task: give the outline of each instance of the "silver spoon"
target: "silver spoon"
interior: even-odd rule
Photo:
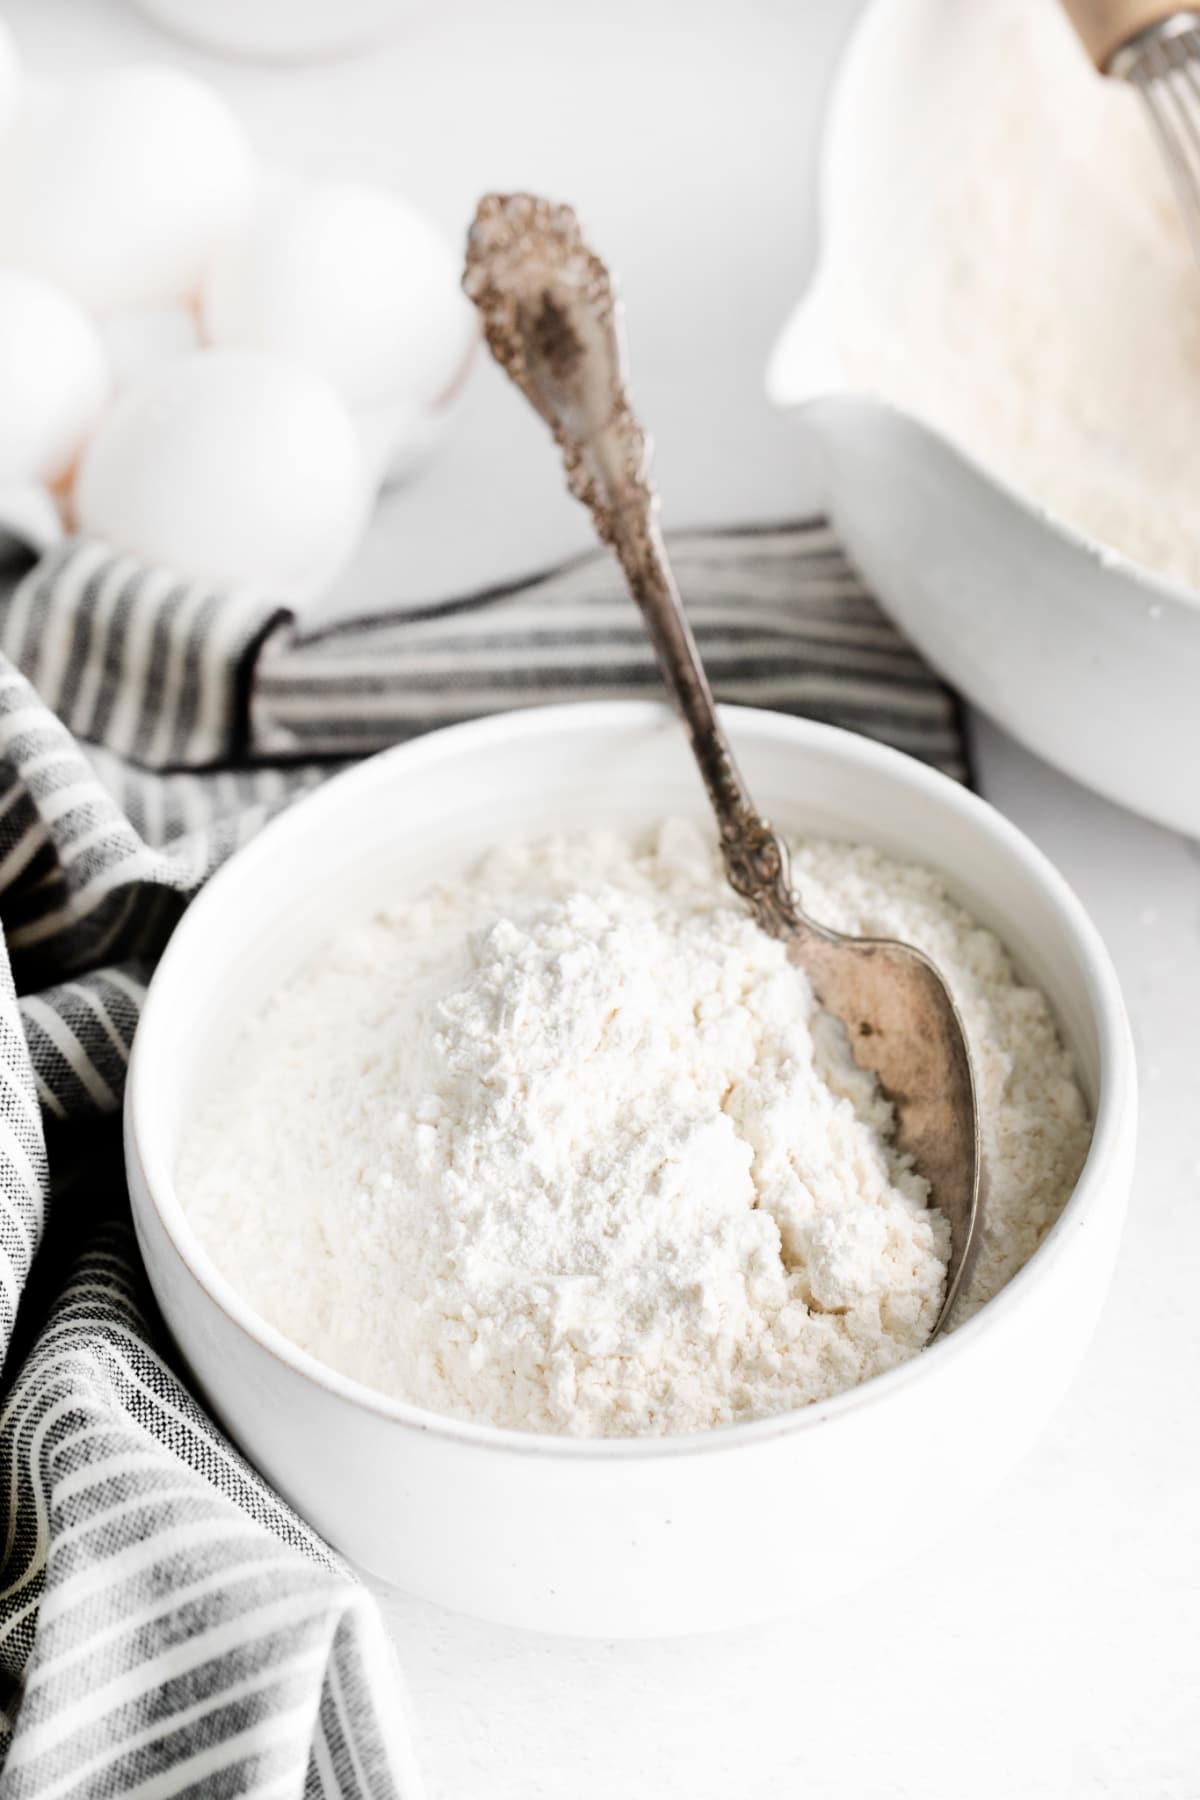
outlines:
[[[550,427],[564,457],[570,490],[590,508],[599,537],[614,549],[643,616],[717,818],[727,878],[767,932],[785,941],[823,1007],[843,1022],[857,1065],[875,1074],[896,1112],[895,1144],[930,1185],[931,1201],[949,1221],[951,1241],[945,1296],[930,1339],[942,1329],[966,1272],[979,1221],[982,1166],[974,1078],[962,1021],[943,979],[926,955],[895,940],[846,937],[807,918],[790,886],[786,848],[751,801],[725,736],[657,525],[658,500],[649,476],[648,442],[628,400],[618,306],[609,272],[584,241],[573,210],[530,195],[488,195],[480,203],[468,240],[464,288],[479,309],[492,354]]]

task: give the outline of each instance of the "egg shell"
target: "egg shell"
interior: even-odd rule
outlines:
[[[432,408],[453,384],[477,334],[476,315],[459,286],[460,258],[425,218],[396,194],[370,185],[330,180],[311,184],[275,183],[265,190],[246,230],[223,247],[208,272],[202,299],[203,333],[212,344],[252,346],[290,357],[324,374],[354,408],[402,400]]]
[[[122,393],[106,413],[83,458],[73,500],[81,529],[154,562],[221,583],[252,583],[290,599],[303,599],[331,582],[352,551],[365,521],[370,493],[355,429],[342,400],[321,376],[280,359],[251,351],[199,351],[155,364]]]
[[[34,483],[22,482],[0,486],[0,537],[6,537],[25,547],[41,553],[61,541],[64,531],[61,515],[51,493],[44,487]]]
[[[254,163],[248,140],[235,116],[211,88],[182,71],[145,65],[107,71],[66,84],[28,91],[4,141],[0,165],[0,243],[6,263],[38,272],[64,286],[88,311],[183,300],[195,296],[207,265],[219,245],[243,224],[254,202]]]
[[[121,389],[159,361],[195,350],[199,345],[199,325],[194,311],[181,305],[162,305],[149,307],[125,308],[103,315],[98,323],[112,373],[114,387]]]
[[[263,60],[298,61],[340,53],[382,38],[402,28],[407,11],[414,10],[414,0],[136,0],[143,12],[187,41],[229,55]]]
[[[405,400],[354,409],[353,414],[370,479],[376,488],[388,489],[402,485],[418,476],[432,460],[443,443],[458,412],[456,397],[434,408],[417,406]]]
[[[99,415],[109,391],[109,374],[103,345],[91,320],[67,295],[43,278],[14,270],[0,269],[0,483],[53,482],[65,473]]]
[[[406,400],[356,410],[353,415],[370,480],[379,487],[398,484],[418,472],[435,449],[446,427],[442,414],[428,408],[419,408]]]

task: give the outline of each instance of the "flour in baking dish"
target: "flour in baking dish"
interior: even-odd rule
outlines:
[[[944,10],[936,28],[936,66],[920,129],[927,157],[895,184],[898,231],[887,254],[861,240],[831,270],[830,312],[849,381],[939,428],[1035,504],[1156,573],[1200,589],[1200,488],[1195,477],[1195,422],[1200,399],[1200,317],[1195,260],[1162,156],[1133,87],[1097,76],[1057,0],[975,0]]]

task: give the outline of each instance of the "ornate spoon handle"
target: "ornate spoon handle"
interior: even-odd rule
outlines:
[[[943,1303],[931,1335],[941,1329],[965,1272],[975,1237],[982,1181],[982,1159],[970,1051],[952,997],[933,963],[918,950],[894,940],[846,937],[807,920],[790,888],[785,847],[755,809],[726,741],[658,529],[646,439],[629,402],[617,303],[606,267],[585,245],[572,209],[526,195],[490,196],[481,203],[470,234],[464,286],[482,314],[489,346],[498,361],[549,425],[562,452],[572,492],[591,509],[600,537],[615,549],[644,618],[717,817],[728,879],[767,931],[788,941],[823,1007],[844,1025],[855,1062],[875,1076],[896,1110],[896,1147],[910,1157],[950,1222],[952,1247]]]
[[[628,398],[620,306],[607,269],[585,243],[572,208],[520,194],[486,196],[480,203],[469,237],[464,288],[481,313],[491,352],[550,427],[562,453],[571,492],[591,509],[599,535],[616,552],[643,617],[717,817],[728,879],[767,929],[778,936],[804,929],[791,897],[785,848],[750,798],[721,725],[658,526],[658,498],[649,474],[650,447]]]

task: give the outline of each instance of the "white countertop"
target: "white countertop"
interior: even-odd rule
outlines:
[[[1115,958],[1133,1018],[1143,1085],[1141,1149],[1128,1231],[1111,1300],[1080,1379],[1044,1441],[983,1512],[939,1548],[833,1613],[702,1640],[626,1645],[545,1640],[484,1626],[393,1596],[382,1597],[408,1683],[410,1713],[431,1800],[757,1800],[802,1793],[810,1800],[912,1795],[924,1800],[1150,1800],[1200,1797],[1200,1300],[1200,1056],[1200,850],[1091,796],[982,724],[977,753],[985,792],[1056,860],[1092,912]],[[850,0],[614,1],[587,10],[566,0],[427,0],[395,44],[368,57],[291,70],[226,63],[181,49],[116,0],[9,0],[4,11],[39,73],[167,54],[211,76],[239,105],[265,152],[306,167],[390,178],[458,235],[483,188],[533,186],[574,200],[624,280],[637,396],[655,428],[668,523],[689,524],[797,514],[820,500],[815,468],[789,424],[772,416],[761,394],[761,363],[812,259],[815,111],[856,6]],[[537,425],[489,368],[473,382],[455,438],[425,480],[386,501],[371,543],[338,603],[362,607],[454,589],[533,567],[589,541]]]

